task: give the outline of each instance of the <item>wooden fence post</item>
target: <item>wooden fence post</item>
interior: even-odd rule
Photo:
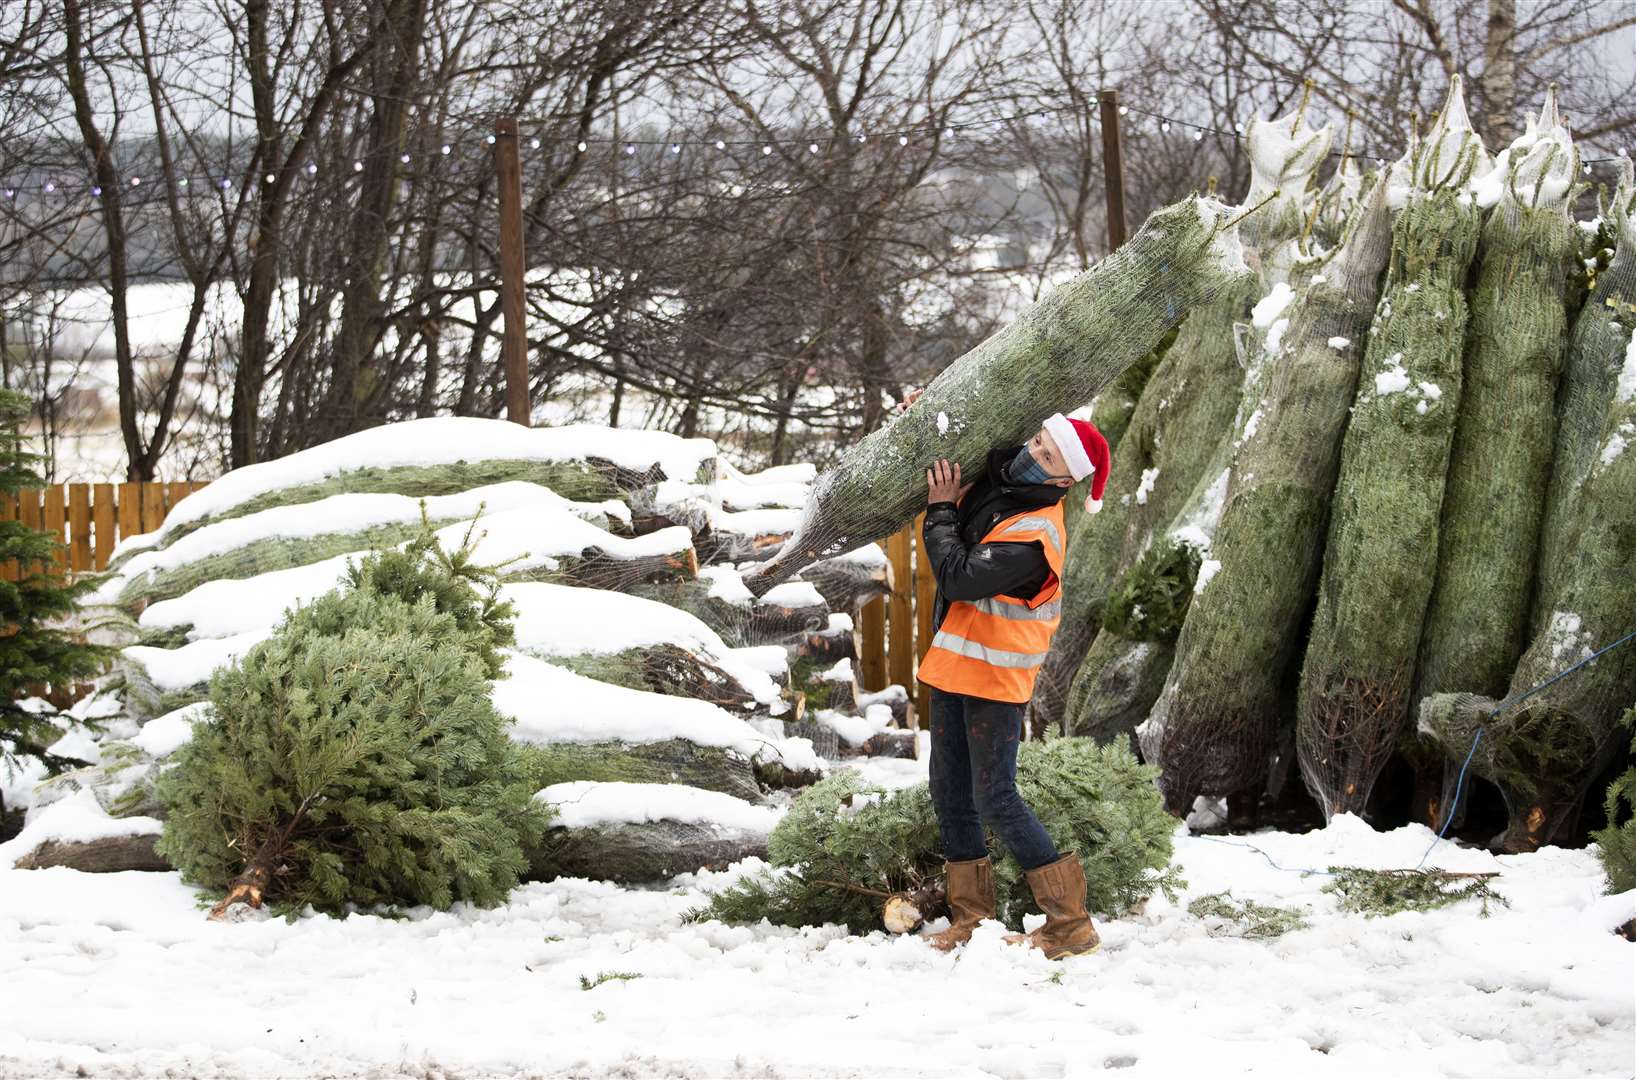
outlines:
[[[82,483],[68,484],[69,558],[69,569],[76,573],[92,570],[93,566],[91,539],[91,514],[89,485]]]
[[[112,550],[116,542],[116,507],[113,484],[104,482],[91,485],[92,497],[91,504],[91,520],[93,532],[93,553],[92,568],[99,572],[107,567]]]
[[[1108,248],[1110,252],[1122,246],[1126,238],[1124,199],[1117,90],[1108,89],[1098,91],[1103,148],[1108,228]]]
[[[856,673],[860,688],[867,692],[878,691],[886,686],[886,607],[885,598],[877,596],[868,601],[858,611],[858,646],[859,660]]]
[[[893,587],[888,606],[889,621],[888,638],[888,683],[902,685],[913,697],[914,687],[914,620],[912,606],[914,591],[911,557],[913,543],[910,529],[906,528],[888,538],[886,547],[893,579]]]
[[[507,117],[496,121],[494,151],[499,207],[500,289],[503,319],[502,352],[506,384],[507,419],[528,427],[530,421],[524,286],[525,264],[521,199],[521,180],[516,119]]]

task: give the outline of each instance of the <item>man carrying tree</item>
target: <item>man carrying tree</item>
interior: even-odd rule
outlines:
[[[1085,909],[1086,883],[1078,855],[1060,853],[1015,786],[1017,754],[1024,727],[1024,711],[1058,622],[1066,536],[1062,500],[1072,483],[1091,476],[1087,510],[1099,509],[1109,465],[1109,445],[1093,424],[1057,413],[1023,446],[991,449],[982,478],[963,485],[959,466],[940,459],[928,472],[928,505],[923,529],[925,548],[937,583],[933,643],[919,667],[918,679],[930,687],[931,758],[929,784],[944,847],[951,926],[928,940],[944,952],[968,940],[980,921],[998,914],[984,826],[992,827],[1020,864],[1047,922],[1029,935],[1011,934],[1005,940],[1039,947],[1052,959],[1093,952],[1101,941]]]

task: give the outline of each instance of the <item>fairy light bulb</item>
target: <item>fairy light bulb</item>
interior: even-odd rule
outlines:
[[[270,185],[276,182],[276,176],[272,173],[268,173],[264,175],[264,182]]]
[[[189,184],[189,178],[183,177],[178,182],[180,187],[186,188]]]
[[[1123,116],[1128,115],[1128,106],[1124,105],[1120,105],[1118,111],[1119,115]]]
[[[898,141],[900,146],[907,146],[909,141],[907,135],[899,135]]]
[[[452,147],[448,144],[441,144],[440,150],[440,154],[444,156],[450,155],[452,151]]]
[[[488,145],[494,145],[496,142],[496,136],[492,134],[487,135],[485,140]]]
[[[47,180],[43,190],[47,193],[54,193],[56,189],[55,183]]]
[[[407,153],[402,153],[399,157],[400,163],[405,164],[410,164],[411,156]]]
[[[626,144],[625,151],[628,156],[633,156],[636,152],[635,146],[632,144]]]
[[[219,185],[223,190],[227,190],[231,188],[231,182],[230,178],[222,178]]]
[[[316,163],[309,162],[306,166],[306,171],[310,177],[317,174],[318,170]]]
[[[364,166],[362,160],[355,160],[353,164],[354,173],[362,173]]]
[[[93,185],[90,192],[95,196],[100,197],[102,193],[102,189],[100,185]]]
[[[681,151],[680,145],[676,143],[671,143],[670,150],[673,155],[679,155]]]
[[[579,141],[577,144],[577,150],[580,152],[584,152],[587,148],[587,144],[583,141]]]
[[[1168,133],[1171,129],[1171,122],[1167,120],[1161,123],[1160,127],[1162,132]]]
[[[770,156],[772,152],[772,149],[770,145],[763,145],[761,151],[763,156]]]
[[[1201,142],[1205,132],[1201,129],[1194,132],[1194,142]]]
[[[541,140],[537,137],[532,137],[530,140],[530,148],[538,150],[541,146]]]
[[[816,143],[809,143],[808,149],[810,154],[816,155],[819,149]]]
[[[724,151],[726,148],[726,143],[722,140],[718,139],[715,143],[715,148],[719,151]]]

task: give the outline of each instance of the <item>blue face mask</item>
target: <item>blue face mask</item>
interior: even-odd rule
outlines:
[[[1006,467],[1007,476],[1011,483],[1020,485],[1045,483],[1052,478],[1051,474],[1032,457],[1027,446],[1023,446]]]

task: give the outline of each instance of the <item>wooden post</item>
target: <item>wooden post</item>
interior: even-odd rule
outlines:
[[[164,486],[159,483],[150,482],[137,484],[140,494],[140,531],[145,533],[159,529],[166,515],[164,500]]]
[[[912,693],[914,685],[914,625],[911,599],[914,587],[912,576],[911,557],[913,542],[910,529],[906,528],[892,535],[887,542],[887,552],[893,578],[893,589],[888,607],[889,622],[888,639],[888,682],[903,686]]]
[[[43,508],[43,523],[45,531],[52,533],[59,546],[55,550],[51,565],[51,572],[55,575],[63,575],[67,569],[66,528],[67,520],[64,489],[62,484],[53,484],[44,489]]]
[[[1098,91],[1103,148],[1108,226],[1108,243],[1110,253],[1120,247],[1126,240],[1123,180],[1117,90]]]
[[[93,568],[91,536],[90,486],[84,483],[75,483],[68,486],[69,552],[69,569],[76,573],[88,571]]]
[[[116,539],[116,508],[113,485],[109,483],[97,483],[92,486],[92,523],[94,547],[92,569],[100,571],[107,567]]]
[[[877,596],[863,605],[858,612],[858,669],[855,673],[862,690],[871,692],[883,689],[886,684],[886,608],[885,599]]]
[[[923,660],[930,647],[933,634],[932,620],[934,611],[936,586],[924,540],[924,511],[916,518],[914,526],[915,546],[915,566],[914,570],[916,633],[916,662]]]
[[[502,348],[506,385],[507,419],[529,427],[529,395],[524,293],[524,259],[520,161],[517,140],[517,121],[509,117],[496,120],[494,154],[499,202],[499,252],[500,287],[503,321]]]

